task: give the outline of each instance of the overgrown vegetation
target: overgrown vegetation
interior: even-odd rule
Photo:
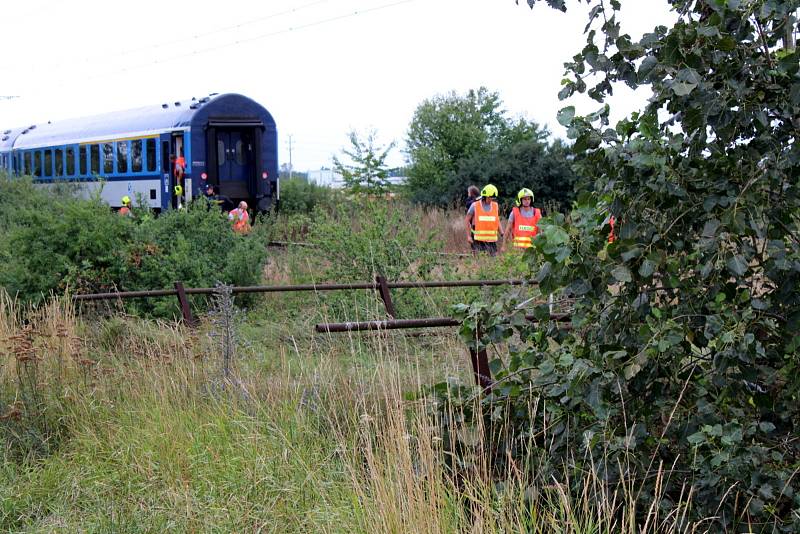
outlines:
[[[337,203],[341,193],[328,187],[319,186],[304,179],[297,178],[293,179],[281,179],[281,187],[280,212],[285,215],[300,214],[312,214],[320,210],[326,210]]]
[[[266,255],[264,231],[257,230],[246,237],[234,234],[223,214],[199,202],[187,210],[172,210],[155,217],[146,211],[136,210],[136,218],[121,217],[96,197],[86,199],[78,197],[68,186],[50,189],[37,188],[29,179],[0,177],[0,231],[5,237],[0,243],[0,258],[5,266],[0,272],[0,287],[26,302],[39,302],[52,293],[58,294],[68,289],[74,293],[170,288],[176,280],[188,287],[211,287],[218,281],[239,285],[253,285],[259,281]],[[173,316],[175,303],[166,302],[138,304],[142,310],[162,316]]]
[[[490,437],[485,452],[497,476],[521,467],[542,481],[557,480],[577,492],[588,475],[599,477],[598,497],[622,484],[635,498],[637,524],[646,525],[656,516],[674,518],[683,528],[706,517],[712,531],[797,532],[800,528],[798,361],[800,307],[800,192],[798,186],[797,116],[800,111],[798,57],[792,39],[797,1],[672,1],[680,20],[672,28],[658,27],[637,42],[619,33],[618,2],[592,1],[586,46],[570,65],[562,97],[581,91],[602,102],[616,80],[654,90],[647,108],[609,129],[607,106],[588,116],[577,116],[574,107],[563,108],[558,119],[568,127],[582,171],[596,179],[596,194],[580,196],[568,220],[559,215],[542,221],[529,258],[532,272],[545,292],[563,292],[576,298],[570,329],[534,328],[521,317],[526,311],[512,294],[501,303],[462,306],[465,340],[498,347],[503,357],[492,362],[498,385],[475,406],[476,393],[440,385],[442,417],[466,411],[465,426],[445,442],[454,453],[469,451],[468,429],[485,428]],[[608,243],[609,216],[616,216],[615,242]],[[547,321],[547,307],[538,307],[538,318]],[[566,2],[547,1],[555,8]]]

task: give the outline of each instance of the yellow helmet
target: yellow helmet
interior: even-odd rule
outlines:
[[[481,191],[481,196],[486,198],[490,197],[494,197],[496,198],[499,194],[498,188],[491,184],[487,184]]]
[[[531,190],[527,188],[523,188],[518,192],[517,197],[516,205],[519,206],[521,205],[522,198],[526,197],[530,197],[531,201],[531,205],[533,204],[534,194]]]
[[[176,185],[174,188],[174,192],[175,196],[182,196],[183,192],[183,189],[181,185]]]
[[[130,197],[126,195],[122,197],[121,201],[124,207],[130,205],[131,201]]]

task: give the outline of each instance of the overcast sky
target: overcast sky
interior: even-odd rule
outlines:
[[[281,163],[289,162],[289,140],[291,136],[293,166],[297,171],[325,167],[347,142],[347,131],[376,129],[381,143],[398,142],[389,163],[403,165],[402,142],[415,109],[424,99],[454,90],[460,93],[482,85],[500,93],[507,111],[547,125],[559,138],[566,135],[555,119],[558,109],[567,104],[556,99],[566,62],[583,47],[586,9],[573,0],[566,15],[541,4],[531,10],[510,0],[271,0],[260,2],[237,0],[137,0],[133,2],[32,0],[4,2],[0,26],[3,48],[0,64],[0,95],[20,97],[0,100],[0,129],[204,96],[212,92],[236,92],[255,99],[272,113],[278,125]],[[657,24],[672,20],[666,0],[622,0],[622,30],[637,38]],[[612,118],[618,118],[641,106],[648,96],[620,88],[612,103]],[[575,99],[579,112],[590,112],[599,107],[587,99]]]

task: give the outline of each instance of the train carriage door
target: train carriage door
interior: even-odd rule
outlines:
[[[255,167],[254,162],[254,136],[251,128],[235,129],[220,129],[216,130],[217,165],[220,193],[235,200],[251,199],[256,195],[253,188]]]
[[[183,180],[183,176],[176,172],[176,166],[178,159],[184,157],[184,141],[183,132],[173,132],[171,136],[171,142],[170,151],[168,156],[170,177],[170,183],[171,207],[177,209],[180,205],[181,199],[175,193],[175,187],[179,185],[183,188],[185,184]]]

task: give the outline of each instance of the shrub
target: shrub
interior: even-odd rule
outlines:
[[[311,213],[317,210],[326,208],[335,203],[341,192],[339,192],[327,187],[320,186],[301,179],[290,179],[281,181],[280,190],[280,205],[279,209],[282,214],[289,215],[299,213]]]
[[[52,292],[59,293],[68,288],[77,293],[88,293],[114,289],[122,291],[171,288],[175,281],[182,281],[186,287],[211,287],[218,281],[233,285],[254,285],[259,283],[266,256],[266,228],[258,224],[247,237],[232,233],[228,220],[218,210],[210,209],[203,203],[195,203],[189,210],[172,210],[155,217],[146,212],[139,212],[136,218],[121,217],[109,209],[97,196],[87,199],[80,198],[68,192],[34,187],[29,180],[6,180],[0,188],[0,220],[7,238],[0,243],[0,257],[7,267],[0,271],[0,286],[25,301],[36,302]],[[176,310],[174,299],[133,302],[130,308],[170,317]]]
[[[603,102],[616,80],[653,89],[645,109],[609,128],[609,105],[581,117],[572,106],[561,109],[558,119],[569,128],[582,170],[596,179],[596,193],[580,195],[568,222],[561,214],[540,221],[530,267],[543,291],[562,291],[576,298],[569,331],[549,324],[547,306],[532,309],[542,324],[534,326],[524,319],[525,308],[512,294],[505,302],[461,305],[465,338],[472,344],[497,346],[503,356],[490,364],[497,383],[475,406],[478,392],[459,398],[468,426],[486,428],[490,436],[489,455],[498,475],[533,465],[537,475],[580,492],[579,480],[591,475],[604,483],[597,493],[606,496],[620,487],[636,497],[636,520],[646,531],[649,512],[680,519],[679,530],[770,532],[800,532],[800,445],[796,439],[800,425],[798,358],[800,342],[800,201],[797,135],[798,54],[784,30],[794,19],[796,2],[755,0],[749,3],[670,1],[680,16],[672,28],[660,26],[637,42],[619,33],[618,2],[593,2],[585,49],[573,58],[561,97],[582,91]],[[447,441],[457,454],[466,446],[457,434]],[[616,218],[614,242],[608,241],[610,215]],[[441,415],[460,413],[450,405]],[[447,394],[444,383],[435,391]]]
[[[406,204],[380,199],[368,199],[364,198],[344,204],[333,214],[317,218],[311,228],[310,241],[315,247],[314,251],[315,261],[325,280],[341,282],[371,282],[379,273],[391,281],[423,279],[437,263],[436,253],[441,247],[433,232],[427,233],[423,231],[421,212],[413,210]],[[413,317],[423,304],[411,293],[396,290],[393,294],[398,310],[403,310],[404,316]],[[330,303],[338,302],[343,312],[353,307],[353,301],[344,301],[340,294],[326,297]]]
[[[6,237],[0,244],[0,255],[6,266],[0,273],[0,285],[12,295],[17,295],[27,301],[37,302],[52,292],[63,292],[68,286],[77,291],[90,292],[112,287],[117,283],[113,275],[119,263],[119,249],[130,239],[134,228],[131,222],[115,215],[99,198],[81,199],[75,197],[65,190],[47,190],[33,187],[30,181],[5,179],[0,187],[0,217]]]

